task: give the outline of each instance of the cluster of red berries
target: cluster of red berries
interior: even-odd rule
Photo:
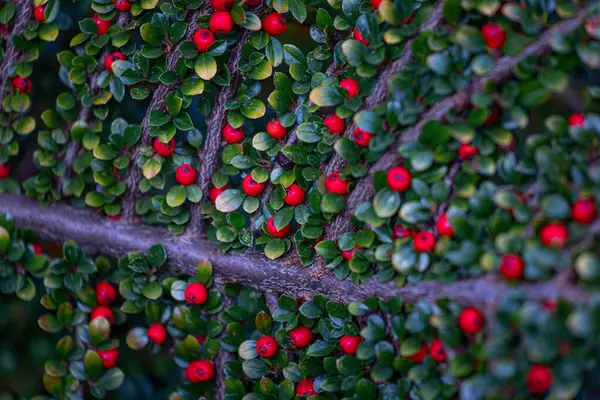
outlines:
[[[11,80],[11,84],[13,88],[13,89],[19,93],[24,94],[30,93],[30,92],[32,88],[32,83],[31,79],[27,78],[24,78],[20,76],[16,76]]]
[[[117,300],[117,291],[111,283],[106,281],[101,281],[96,284],[95,293],[98,306],[94,308],[89,319],[93,320],[97,318],[104,318],[112,325],[114,322],[114,315],[112,311],[108,306]],[[116,366],[120,355],[118,349],[114,348],[106,351],[96,350],[101,359],[104,368],[112,368]]]

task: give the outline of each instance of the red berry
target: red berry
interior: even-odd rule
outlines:
[[[549,223],[542,228],[540,232],[540,238],[543,244],[547,247],[556,247],[560,248],[564,247],[568,240],[568,231],[564,224],[560,223]]]
[[[204,382],[209,381],[213,378],[214,374],[214,365],[212,361],[204,360],[197,360],[191,362],[186,368],[185,372],[188,379],[193,383]]]
[[[151,325],[148,329],[147,334],[148,339],[152,342],[156,344],[160,345],[164,343],[167,337],[167,330],[161,323],[156,323]]]
[[[429,353],[433,360],[434,360],[438,362],[442,362],[446,361],[447,357],[447,355],[442,342],[438,339],[437,338],[432,340],[430,347],[430,351]]]
[[[293,183],[286,189],[286,195],[284,198],[284,202],[288,205],[293,206],[297,206],[303,203],[305,199],[305,193],[304,189],[297,184]]]
[[[231,187],[229,185],[225,185],[219,188],[213,186],[210,191],[210,193],[209,195],[212,202],[215,203],[216,200],[219,195]]]
[[[452,227],[449,221],[446,213],[445,213],[441,215],[440,216],[436,222],[436,227],[438,235],[443,236],[453,237],[454,236],[454,232]]]
[[[272,236],[276,238],[280,238],[284,237],[288,235],[290,231],[290,226],[289,224],[279,230],[275,227],[274,220],[274,216],[271,216],[267,222],[266,229],[267,227],[267,232]]]
[[[429,351],[426,344],[424,343],[423,342],[418,352],[410,356],[409,357],[410,360],[415,363],[418,363],[422,362],[424,358],[428,355]]]
[[[353,134],[355,143],[361,147],[367,148],[368,147],[371,140],[374,135],[373,134],[363,130],[361,128],[357,127],[356,127]]]
[[[96,284],[95,294],[96,294],[97,303],[104,306],[108,305],[113,302],[117,300],[117,291],[111,283],[107,281],[101,281]]]
[[[206,342],[206,336],[204,336],[198,335],[200,336],[195,336],[196,341],[197,339],[198,344],[202,344],[205,340]]]
[[[9,164],[0,164],[0,178],[5,178],[9,176],[12,168],[11,167]]]
[[[28,93],[30,92],[32,87],[32,83],[30,79],[21,77],[20,76],[16,76],[11,80],[12,87],[20,93]]]
[[[409,171],[403,167],[399,166],[393,168],[388,172],[387,177],[387,182],[389,187],[394,191],[403,192],[409,189],[411,185],[412,181],[412,177]]]
[[[261,4],[261,0],[246,0],[245,3],[247,5],[250,7],[255,7]]]
[[[299,382],[298,383],[296,387],[296,395],[301,397],[312,396],[316,395],[317,394],[315,390],[314,389],[314,385],[312,380],[306,379],[304,379]]]
[[[361,341],[360,336],[343,335],[339,340],[339,344],[343,352],[347,354],[352,355],[356,354],[359,345]]]
[[[126,60],[126,57],[122,52],[118,51],[110,54],[105,57],[104,62],[104,68],[108,71],[112,73],[114,71],[113,70],[112,66],[114,61],[121,60]]]
[[[214,35],[210,30],[206,29],[200,29],[195,32],[193,37],[193,41],[197,48],[199,52],[206,52],[215,41],[216,39]]]
[[[206,288],[203,284],[199,283],[190,283],[186,288],[184,292],[184,296],[187,303],[192,304],[197,304],[195,305],[203,304],[207,301],[208,297],[208,292]]]
[[[111,22],[106,20],[103,20],[97,15],[92,18],[96,24],[97,26],[97,34],[99,35],[105,35],[111,26]]]
[[[545,301],[544,299],[543,305],[544,309],[548,310],[549,312],[553,313],[555,312],[557,308],[557,304],[556,301],[550,299],[546,299]]]
[[[113,2],[116,9],[121,12],[125,12],[129,10],[131,7],[132,3],[128,0],[114,0]]]
[[[311,342],[312,338],[312,332],[308,327],[301,326],[291,330],[289,338],[290,345],[296,348],[304,348],[308,346]]]
[[[497,122],[499,119],[501,115],[501,110],[499,106],[495,104],[492,108],[490,115],[488,116],[484,122],[485,127],[486,126],[490,126]]]
[[[112,349],[110,350],[104,351],[98,350],[97,352],[101,359],[103,367],[107,369],[113,368],[117,366],[118,360],[120,355],[118,350],[116,349]]]
[[[419,252],[431,252],[435,248],[436,242],[435,236],[430,232],[425,231],[417,233],[415,236],[413,244],[416,251]]]
[[[348,193],[349,181],[339,178],[339,172],[333,172],[327,177],[325,182],[326,190],[330,193],[335,193],[345,195]]]
[[[269,358],[275,355],[278,349],[278,345],[274,338],[270,336],[263,336],[258,340],[256,344],[256,348],[258,355],[265,358]]]
[[[230,13],[226,11],[217,11],[210,16],[209,23],[209,29],[216,34],[226,34],[231,32],[234,24],[233,19]]]
[[[195,169],[191,165],[187,164],[181,164],[176,170],[176,181],[180,184],[186,186],[190,185],[196,182],[197,174]]]
[[[347,93],[349,98],[353,98],[357,96],[359,91],[359,86],[358,82],[354,79],[350,78],[346,78],[339,83],[339,86],[344,89]]]
[[[246,195],[251,196],[257,196],[264,190],[265,183],[259,183],[253,180],[251,173],[247,175],[247,176],[243,178],[242,183],[242,189]]]
[[[341,252],[343,257],[346,261],[350,261],[354,256],[355,252],[355,249],[350,249],[352,250],[342,250]]]
[[[107,215],[107,218],[111,220],[115,221],[120,219],[120,213],[118,213],[112,216],[111,215]]]
[[[415,234],[412,230],[406,228],[401,225],[398,225],[393,228],[392,233],[392,239],[394,240],[402,238],[411,237]]]
[[[473,307],[467,307],[460,313],[458,321],[460,329],[464,332],[468,334],[474,334],[479,332],[483,329],[484,321],[483,317],[479,310]]]
[[[231,124],[226,124],[224,127],[222,132],[224,140],[228,143],[233,144],[242,142],[244,139],[244,130],[243,126],[239,128],[234,128]]]
[[[376,9],[378,9],[381,4],[384,1],[382,0],[370,0],[371,5]]]
[[[345,121],[334,113],[328,115],[323,119],[323,123],[329,130],[331,134],[339,134],[344,132],[345,126]]]
[[[549,368],[543,365],[534,365],[529,368],[527,375],[526,384],[528,391],[533,394],[540,395],[544,393],[551,387],[553,379],[553,375]]]
[[[355,29],[353,32],[353,38],[358,41],[367,46],[370,44],[370,41],[364,38],[361,31],[359,29]]]
[[[235,1],[233,0],[210,0],[210,3],[213,8],[217,11],[227,11],[231,9],[235,3]]]
[[[111,326],[114,322],[114,315],[112,311],[109,307],[105,306],[98,306],[93,309],[90,318],[91,321],[98,318],[103,318],[107,320]]]
[[[45,5],[41,5],[34,8],[34,16],[35,20],[41,23],[45,22]]]
[[[172,138],[168,143],[164,143],[159,140],[159,138],[155,138],[153,145],[155,152],[159,154],[159,155],[163,157],[167,157],[173,154],[175,150],[176,146],[175,140]]]
[[[478,149],[475,145],[468,144],[464,143],[466,144],[461,144],[458,149],[458,155],[461,160],[467,160],[472,158],[478,154]]]
[[[569,126],[574,127],[578,127],[580,128],[584,126],[585,122],[585,115],[581,113],[573,113],[569,118],[568,122]]]
[[[524,264],[522,260],[519,256],[512,254],[507,254],[502,257],[499,268],[501,275],[510,280],[516,280],[521,278],[523,274]]]
[[[279,119],[277,118],[272,118],[268,123],[266,129],[267,133],[277,140],[281,140],[284,139],[287,133],[287,129],[281,124]]]
[[[32,243],[33,251],[35,255],[39,255],[43,254],[43,250],[42,246],[38,243]]]
[[[483,36],[484,41],[487,47],[494,49],[500,49],[503,45],[506,39],[506,33],[498,24],[494,23],[488,23],[483,26],[481,31]]]
[[[262,22],[262,28],[268,35],[275,36],[283,34],[287,29],[287,22],[286,17],[279,13],[271,13],[264,18]]]
[[[595,220],[596,216],[596,208],[594,200],[591,198],[581,198],[576,200],[572,207],[572,212],[573,220],[581,224],[588,224]]]

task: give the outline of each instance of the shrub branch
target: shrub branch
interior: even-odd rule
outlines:
[[[6,47],[3,59],[0,65],[0,98],[4,98],[4,91],[9,84],[9,68],[20,60],[22,54],[17,50],[13,43],[12,36],[20,36],[22,35],[27,24],[32,17],[33,7],[33,3],[28,0],[16,0],[15,3],[18,9],[16,20],[12,30],[11,39],[6,41]]]

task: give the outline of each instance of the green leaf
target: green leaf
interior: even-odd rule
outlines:
[[[98,386],[103,388],[109,391],[114,390],[121,386],[124,380],[125,376],[123,372],[118,368],[113,368],[108,370],[100,377],[96,383]]]
[[[199,55],[194,65],[194,69],[197,75],[201,78],[205,80],[210,80],[216,75],[217,71],[217,64],[215,59],[212,55],[204,53]]]
[[[177,207],[184,203],[187,197],[186,187],[182,185],[176,185],[171,188],[167,194],[166,199],[167,204],[171,207]]]
[[[243,202],[245,197],[240,190],[234,189],[229,189],[219,195],[216,200],[215,205],[218,210],[222,212],[232,212],[236,210],[241,206]]]
[[[317,340],[312,344],[311,344],[307,351],[307,355],[313,357],[323,357],[328,355],[332,353],[335,348],[333,344],[322,340]]]
[[[246,117],[250,119],[256,119],[260,118],[265,115],[266,111],[266,107],[264,103],[257,99],[250,99],[242,105],[241,109],[241,113]]]
[[[306,6],[303,0],[288,0],[289,2],[289,10],[296,20],[300,22],[301,24],[306,19],[307,15],[307,11]]]
[[[309,98],[313,103],[321,107],[326,107],[335,106],[341,103],[345,99],[339,88],[325,87],[317,87],[311,91]]]
[[[400,194],[397,192],[387,188],[386,188],[377,192],[377,193],[373,201],[373,207],[375,212],[378,217],[383,218],[390,218],[397,213],[398,209],[400,208],[401,202]]]

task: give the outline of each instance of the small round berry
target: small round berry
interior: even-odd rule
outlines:
[[[123,12],[129,11],[132,5],[132,3],[128,0],[114,0],[113,3],[115,7],[118,11]]]
[[[193,41],[196,46],[198,51],[203,53],[207,51],[210,47],[216,40],[215,36],[210,30],[206,29],[199,29],[194,33],[193,37]]]
[[[299,326],[291,331],[289,338],[290,345],[296,348],[305,348],[311,343],[312,339],[312,331],[308,328],[303,326]]]
[[[246,195],[251,196],[257,196],[263,191],[265,184],[264,182],[260,183],[257,182],[253,179],[251,174],[249,174],[243,178],[242,183],[242,189]]]
[[[596,214],[597,216],[595,201],[591,198],[581,198],[576,200],[571,209],[573,220],[581,224],[589,224],[596,219]]]
[[[116,301],[117,297],[117,291],[111,283],[107,281],[102,281],[97,283],[95,291],[97,302],[100,305],[106,306]]]
[[[315,390],[314,389],[314,384],[312,380],[308,379],[304,379],[299,382],[298,383],[296,387],[296,396],[302,397],[313,396],[317,394]]]
[[[387,182],[389,187],[394,191],[403,192],[407,190],[411,187],[412,177],[409,171],[403,167],[399,166],[393,168],[388,171],[387,178]]]
[[[442,362],[446,361],[447,357],[447,355],[442,342],[438,339],[437,338],[432,340],[429,353],[433,360],[438,362]]]
[[[29,93],[31,91],[32,85],[32,81],[28,78],[24,78],[19,76],[15,76],[11,81],[11,84],[14,89],[20,93],[25,94]]]
[[[266,129],[267,133],[277,140],[281,140],[285,138],[287,133],[287,129],[281,124],[279,118],[272,118],[268,123]]]
[[[276,227],[274,223],[274,216],[271,216],[267,222],[266,226],[267,230],[268,233],[272,236],[276,238],[282,238],[288,235],[290,231],[290,226],[289,224],[279,230]]]
[[[553,379],[553,375],[549,368],[543,365],[534,365],[529,368],[526,379],[526,385],[529,392],[535,395],[539,395],[543,394],[551,387]]]
[[[428,355],[429,351],[426,344],[422,342],[422,344],[418,351],[414,354],[410,356],[409,357],[410,360],[415,363],[421,363],[426,356]]]
[[[344,195],[348,194],[349,182],[347,179],[341,179],[338,172],[333,172],[327,177],[325,182],[326,190],[330,193],[335,193]]]
[[[490,126],[497,122],[499,119],[501,115],[501,110],[499,106],[495,104],[492,108],[490,115],[488,116],[484,122],[485,127],[486,126]]]
[[[384,1],[382,0],[370,0],[371,5],[376,9],[378,9],[381,4]]]
[[[104,368],[108,369],[116,367],[118,362],[119,356],[120,355],[118,350],[116,349],[112,349],[110,350],[104,351],[98,350],[97,353],[100,357]]]
[[[364,37],[362,33],[359,29],[355,29],[353,32],[353,39],[354,39],[360,42],[366,46],[370,45],[370,41]]]
[[[186,288],[184,292],[184,296],[187,303],[196,305],[203,304],[207,301],[208,297],[208,292],[206,288],[203,284],[199,283],[190,283]]]
[[[219,188],[218,188],[214,186],[211,188],[210,193],[209,195],[212,202],[215,203],[218,196],[225,191],[231,187],[229,185],[225,185]]]
[[[214,365],[212,361],[204,360],[197,360],[191,362],[186,368],[185,373],[190,382],[195,383],[210,381],[214,375]]]
[[[106,34],[111,26],[111,22],[110,21],[101,19],[98,15],[97,15],[92,18],[92,20],[96,23],[97,29],[97,33],[98,35],[102,35]]]
[[[164,143],[160,141],[158,137],[156,138],[155,138],[153,143],[153,147],[156,153],[163,157],[167,157],[173,154],[176,148],[176,144],[174,139],[172,138],[168,143]]]
[[[446,213],[445,213],[441,215],[440,216],[436,222],[436,227],[438,235],[443,236],[452,237],[454,236],[454,232]]]
[[[91,314],[90,319],[92,321],[98,318],[103,318],[107,320],[111,326],[114,322],[114,315],[112,311],[109,307],[105,306],[98,306],[93,309],[93,310]]]
[[[184,186],[190,185],[196,182],[197,174],[195,169],[191,165],[187,164],[181,164],[176,170],[176,181],[180,184]]]
[[[484,324],[484,320],[482,315],[480,311],[473,307],[467,307],[461,311],[458,320],[459,326],[462,331],[468,334],[475,334],[479,332],[483,329]]]
[[[542,228],[540,232],[540,238],[542,243],[547,247],[554,247],[561,248],[565,246],[568,240],[568,231],[565,225],[561,223],[549,223]]]
[[[226,11],[217,11],[210,16],[209,23],[209,29],[216,34],[227,34],[231,32],[234,24],[233,19],[230,13]]]
[[[347,354],[352,355],[356,354],[359,345],[361,341],[360,336],[343,335],[339,340],[339,345],[343,352]]]
[[[34,16],[35,20],[41,23],[45,22],[45,4],[43,5],[41,5],[34,8]]]
[[[473,145],[465,143],[459,146],[458,151],[458,155],[461,160],[466,160],[471,159],[477,155],[479,151],[477,147]]]
[[[43,254],[43,250],[42,246],[38,243],[32,243],[32,245],[33,251],[35,255],[39,255]]]
[[[345,126],[345,121],[334,113],[325,116],[323,120],[323,124],[327,127],[331,134],[339,134],[344,132]]]
[[[584,126],[585,122],[585,115],[581,113],[573,113],[569,118],[568,122],[569,126],[574,127],[582,128]]]
[[[285,203],[290,206],[297,206],[304,203],[305,197],[305,193],[304,189],[297,184],[293,183],[288,187],[286,189],[286,194],[284,198]]]
[[[350,78],[346,78],[339,83],[339,86],[344,89],[347,93],[349,98],[353,98],[357,96],[359,91],[359,86],[358,82],[354,79]]]
[[[272,357],[276,354],[278,349],[278,345],[274,338],[270,336],[263,336],[257,341],[256,345],[256,349],[259,356],[266,358]]]
[[[416,251],[423,253],[430,252],[435,249],[436,241],[435,236],[431,232],[423,231],[416,234],[414,238],[413,244]]]
[[[287,21],[284,15],[277,13],[271,13],[264,18],[262,22],[262,29],[268,34],[272,36],[277,36],[283,34],[287,29]]]
[[[516,280],[521,278],[523,274],[524,267],[524,263],[520,257],[516,255],[512,254],[507,254],[502,257],[499,268],[500,274],[507,279],[512,280]]]
[[[556,301],[552,299],[545,299],[543,303],[543,308],[551,313],[553,313],[557,310],[557,306],[558,306]]]
[[[500,49],[503,45],[506,39],[506,33],[498,24],[494,23],[488,23],[483,26],[481,32],[486,46],[492,49]]]
[[[5,178],[9,176],[11,172],[12,168],[9,164],[0,164],[0,178]]]
[[[162,344],[166,341],[167,335],[167,330],[161,323],[156,323],[151,325],[148,329],[147,334],[148,339],[152,342],[158,345]]]
[[[126,60],[126,57],[122,52],[118,51],[110,54],[105,57],[104,62],[104,68],[108,71],[112,73],[113,71],[113,65],[114,61],[121,60]]]
[[[355,143],[359,146],[365,148],[369,147],[369,144],[371,140],[374,135],[373,134],[363,130],[361,128],[357,127],[356,127],[353,134]]]
[[[213,8],[217,11],[227,11],[231,9],[234,6],[235,2],[234,0],[210,0],[210,3]]]
[[[223,129],[222,133],[224,140],[228,143],[233,144],[242,142],[244,139],[244,127],[236,128],[229,124],[226,124]]]
[[[398,225],[393,228],[392,233],[392,238],[393,240],[410,237],[414,236],[414,232],[411,230],[402,226],[403,225]]]

